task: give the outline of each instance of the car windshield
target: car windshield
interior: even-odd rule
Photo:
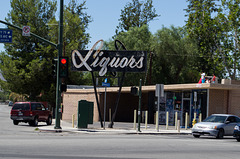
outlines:
[[[202,121],[205,122],[211,122],[224,123],[225,119],[226,121],[227,116],[219,116],[213,115],[211,116],[210,116],[204,120]]]
[[[29,104],[27,103],[23,103],[25,104],[15,104],[12,109],[15,110],[29,110],[30,108]]]

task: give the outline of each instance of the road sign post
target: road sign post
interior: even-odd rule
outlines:
[[[104,81],[103,83],[102,81],[102,86],[106,87],[105,88],[105,92],[104,103],[104,123],[103,127],[105,130],[105,126],[106,112],[106,91],[107,87],[110,87],[110,83],[107,83],[107,77]]]
[[[197,96],[197,92],[195,90],[194,95],[194,104],[195,102],[194,107],[194,113],[196,113],[196,108]]]
[[[162,97],[163,99],[164,95],[164,85],[162,84],[156,84],[156,88],[155,95],[157,98],[157,113],[159,114],[156,115],[157,119],[156,118],[157,123],[156,121],[156,128],[158,132],[159,130],[159,119],[160,105],[160,98]]]
[[[139,88],[139,101],[138,114],[138,132],[141,132],[140,128],[141,116],[141,101],[142,91],[141,93],[142,87],[142,79],[140,79]]]

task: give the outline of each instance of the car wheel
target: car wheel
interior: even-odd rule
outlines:
[[[49,116],[47,122],[46,120],[47,125],[51,125],[52,123],[52,118],[53,117]]]
[[[224,136],[224,130],[223,129],[219,129],[219,130],[218,134],[216,138],[218,139],[222,139]]]
[[[33,123],[35,124],[32,126],[37,126],[38,124],[38,119],[39,118],[35,117]]]
[[[239,143],[240,141],[240,136],[237,136],[236,139]]]
[[[29,121],[29,125],[32,126],[37,126],[38,124],[38,118],[36,117],[35,116],[34,120]]]
[[[35,125],[33,123],[33,121],[29,121],[29,125],[31,126]]]
[[[199,135],[192,135],[196,138],[199,138],[201,136]]]
[[[19,121],[13,120],[13,124],[16,125],[20,124],[19,123]]]

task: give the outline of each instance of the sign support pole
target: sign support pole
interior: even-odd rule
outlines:
[[[161,103],[160,98],[163,98],[164,96],[164,85],[162,84],[156,84],[156,88],[155,95],[157,98],[157,109],[156,113],[159,113],[157,114],[156,115],[156,128],[159,133],[159,119],[160,105]]]
[[[106,92],[107,86],[105,86],[105,91],[104,104],[104,128],[105,130],[105,126],[106,112]]]
[[[157,132],[159,132],[159,116],[160,112],[159,114],[160,110],[160,93],[157,98],[157,110],[158,114],[156,115],[157,119],[155,120],[157,120],[156,125],[157,123],[156,128],[157,126]],[[160,91],[160,90],[159,89],[159,91]]]
[[[119,103],[121,92],[123,81],[125,77],[125,73],[124,71],[120,82],[120,84],[118,94],[116,102],[115,110],[110,124],[109,123],[108,128],[113,128],[113,126],[116,115]]]
[[[122,87],[123,82],[125,77],[125,72],[127,71],[124,71],[122,75],[121,82],[120,80],[119,90],[116,102],[115,110],[110,124],[109,123],[108,128],[113,128],[113,126],[116,115],[119,103],[121,93]],[[123,49],[123,50],[127,50],[121,41],[117,40],[115,40],[115,46],[116,50],[119,50],[119,46],[118,48],[117,43],[119,43]]]
[[[96,101],[99,114],[99,118],[101,126],[102,129],[103,127],[101,112],[99,104],[99,100],[98,99],[96,85],[94,77],[93,71],[91,71],[93,86],[94,84],[94,89]]]

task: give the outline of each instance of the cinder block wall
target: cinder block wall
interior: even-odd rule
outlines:
[[[65,120],[72,120],[72,115],[75,114],[75,120],[77,120],[78,102],[78,101],[82,100],[86,100],[92,102],[94,102],[94,112],[93,121],[99,121],[99,118],[97,106],[94,92],[87,92],[83,93],[77,92],[78,93],[74,92],[68,91],[70,92],[65,92],[63,95],[63,112],[62,119]]]
[[[228,97],[228,91],[226,90],[209,90],[209,115],[208,113],[209,117],[211,114],[222,114],[227,113]]]
[[[235,115],[240,116],[240,105],[239,101],[240,97],[240,90],[210,90],[209,93],[210,98],[209,99],[209,115],[213,114],[214,113],[231,114]]]
[[[233,90],[229,91],[229,105],[228,112],[229,114],[233,114],[239,116],[240,116],[240,101],[239,103],[240,95],[240,90]]]

